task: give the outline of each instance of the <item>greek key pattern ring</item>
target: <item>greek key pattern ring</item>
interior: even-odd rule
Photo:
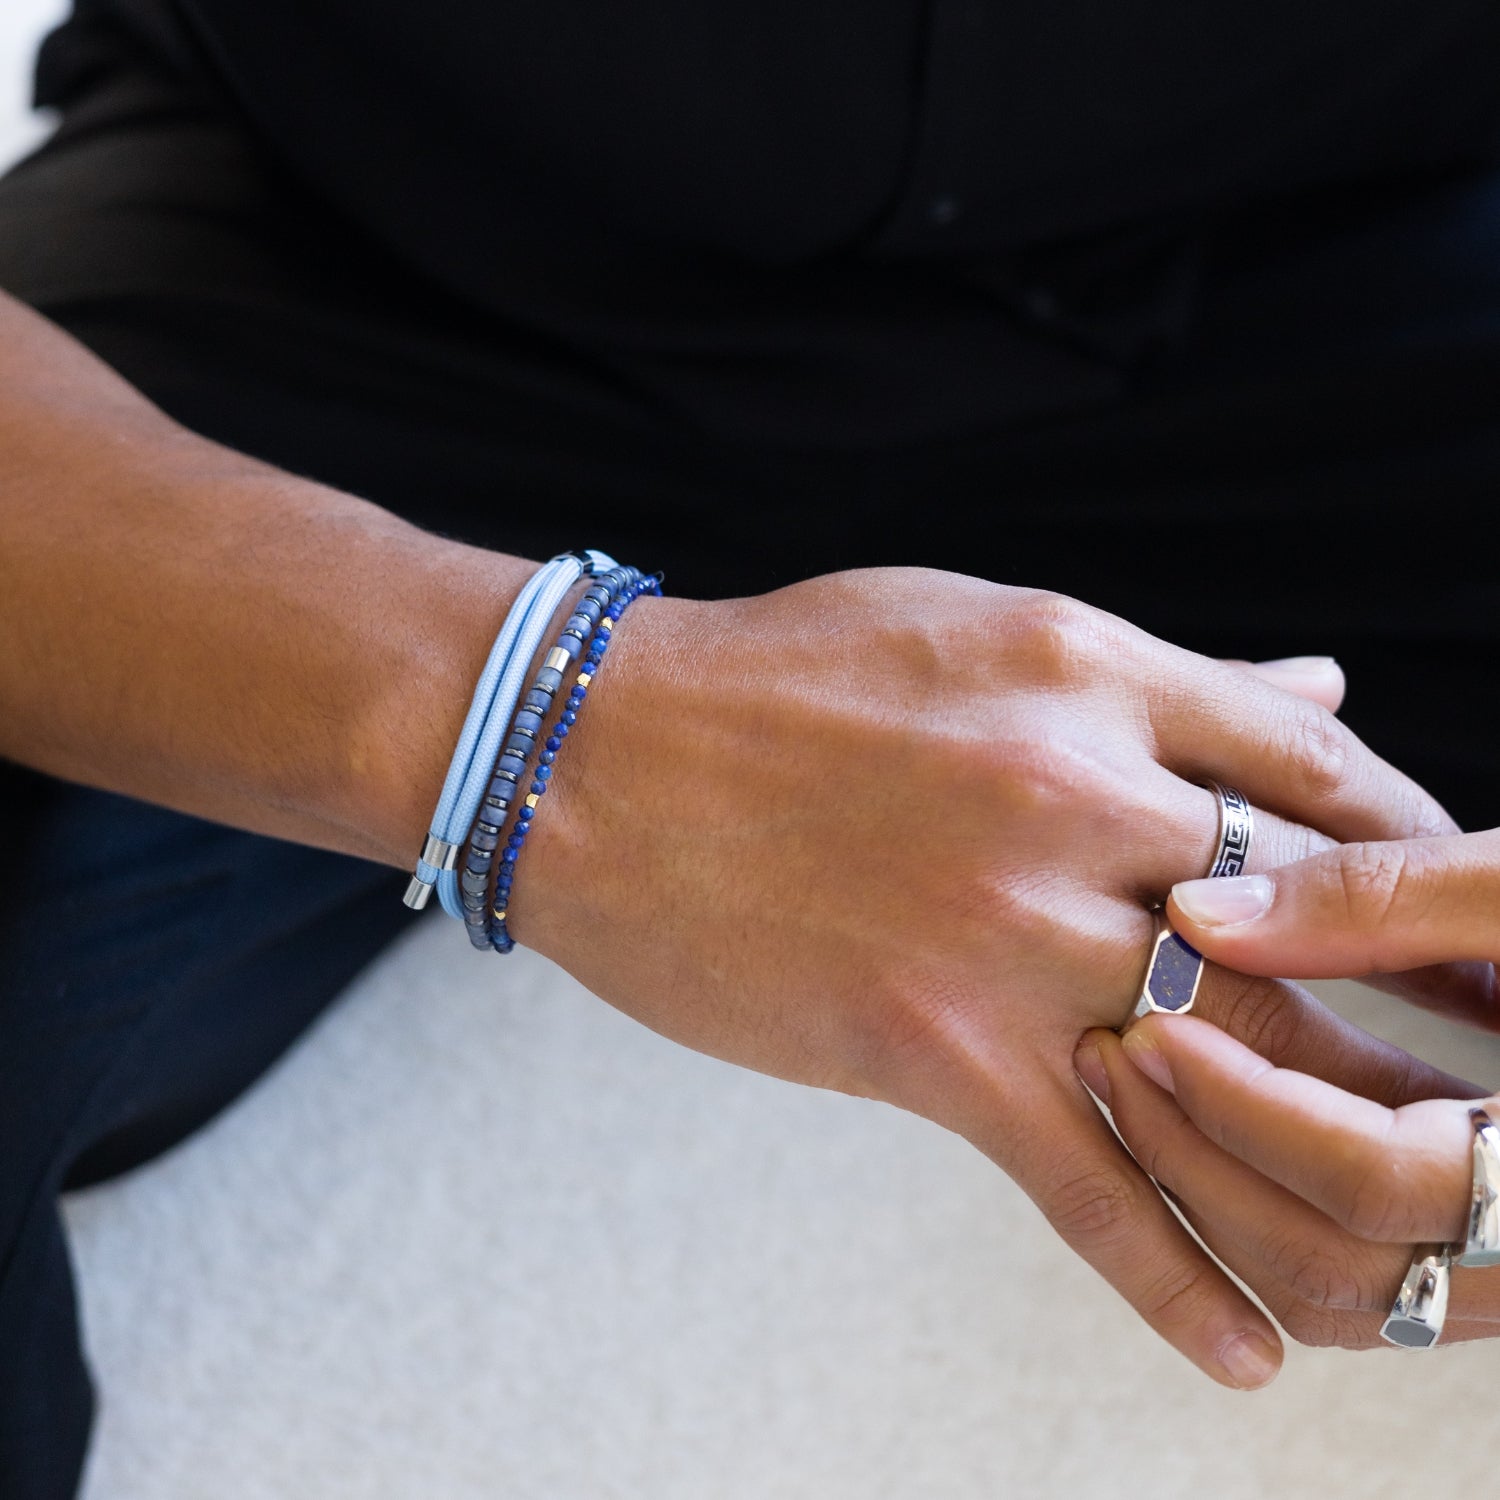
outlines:
[[[1142,985],[1133,1013],[1136,1018],[1152,1013],[1184,1014],[1193,1008],[1205,965],[1202,955],[1174,930],[1161,909],[1154,910],[1155,931]],[[1206,783],[1218,807],[1218,832],[1215,852],[1206,879],[1243,874],[1248,859],[1254,830],[1254,816],[1250,803],[1239,790],[1217,782]]]

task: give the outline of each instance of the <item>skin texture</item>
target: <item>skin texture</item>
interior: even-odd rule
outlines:
[[[1339,841],[1441,836],[1454,827],[1432,799],[1357,743],[1330,712],[1342,685],[1333,667],[1248,670],[1179,651],[1077,601],[945,573],[892,569],[821,577],[762,597],[720,603],[643,599],[628,612],[528,845],[509,913],[512,930],[628,1014],[695,1049],[789,1079],[890,1101],[960,1132],[1023,1185],[1060,1233],[1186,1356],[1224,1384],[1260,1384],[1277,1360],[1274,1328],[1186,1233],[1099,1116],[1072,1066],[1078,1035],[1129,1012],[1151,928],[1146,906],[1209,863],[1216,822],[1208,775],[1239,785],[1262,809],[1255,858],[1269,868]],[[0,753],[37,768],[246,828],[407,866],[419,847],[475,677],[528,563],[434,539],[356,499],[286,475],[183,432],[57,330],[0,298]],[[1202,1010],[1267,1057],[1393,1104],[1448,1093],[1454,1083],[1345,1025],[1290,984],[1216,973]],[[1485,1004],[1466,971],[1439,970],[1420,981],[1455,1008]]]

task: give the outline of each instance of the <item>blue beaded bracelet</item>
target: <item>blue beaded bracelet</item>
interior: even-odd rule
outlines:
[[[506,841],[496,878],[494,900],[486,914],[488,942],[496,953],[509,953],[516,945],[508,930],[507,918],[516,864],[540,802],[550,784],[557,755],[576,724],[590,686],[610,642],[612,630],[630,604],[644,592],[661,597],[662,574],[644,577],[630,569],[631,576],[608,606],[598,624],[562,712],[538,756],[538,762],[530,789],[517,811],[516,823]]]
[[[616,598],[642,575],[635,569],[615,566],[594,576],[544,661],[514,717],[494,763],[469,838],[465,864],[458,878],[458,901],[471,943],[478,949],[490,948],[487,913],[490,876],[505,819],[520,797],[521,778],[527,774],[527,765],[567,668],[584,650],[584,645]]]

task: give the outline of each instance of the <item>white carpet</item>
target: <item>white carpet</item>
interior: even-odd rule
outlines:
[[[87,1500],[594,1500],[898,1500],[1009,1497],[1370,1497],[1491,1490],[1494,1428],[1473,1397],[1500,1372],[1500,1346],[1369,1356],[1293,1349],[1284,1376],[1263,1394],[1218,1390],[1163,1346],[1056,1240],[1021,1194],[962,1142],[894,1110],[762,1079],[679,1049],[617,1015],[539,958],[472,959],[447,925],[431,921],[377,965],[273,1075],[215,1125],[160,1163],[69,1202],[89,1342],[104,1395]],[[1500,1048],[1392,1009],[1408,1033],[1436,1033],[1449,1063],[1500,1077]],[[1445,1439],[1430,1450],[1406,1441],[1429,1424]]]

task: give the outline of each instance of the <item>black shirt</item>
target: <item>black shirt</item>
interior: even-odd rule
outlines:
[[[211,79],[287,166],[413,267],[487,310],[590,350],[603,366],[707,428],[774,441],[817,444],[898,441],[1030,418],[1110,399],[1190,315],[1193,278],[1206,227],[1228,212],[1314,187],[1500,155],[1500,6],[1489,0],[684,0],[637,7],[587,0],[520,6],[475,0],[81,0],[82,20],[54,40],[42,92],[64,94],[79,27],[119,17],[180,68]]]

